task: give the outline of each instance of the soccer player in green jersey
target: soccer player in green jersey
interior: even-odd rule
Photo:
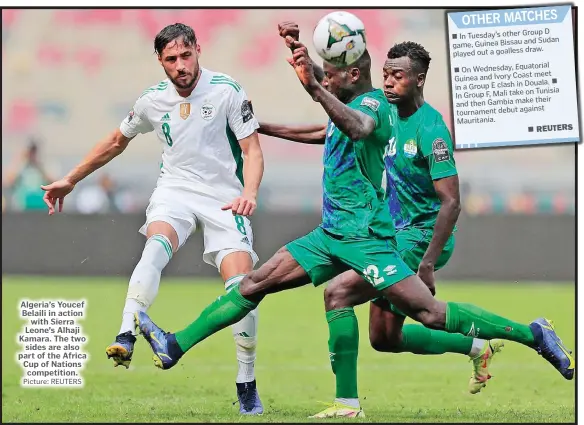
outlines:
[[[443,120],[441,114],[424,101],[423,89],[431,58],[423,46],[413,42],[397,43],[389,52],[383,70],[384,90],[387,100],[393,105],[392,118],[394,133],[386,148],[385,157],[387,178],[386,191],[390,212],[397,230],[396,239],[398,252],[410,269],[415,270],[434,294],[434,271],[443,267],[452,255],[454,244],[454,231],[460,208],[458,175],[454,159],[450,133]],[[485,341],[481,339],[429,329],[417,324],[404,325],[405,315],[383,297],[375,297],[370,307],[370,343],[377,351],[423,354],[459,353],[469,356],[473,362],[472,376],[469,382],[469,391],[474,394],[482,390],[490,376],[488,368],[494,355],[504,345],[502,340]],[[352,409],[360,409],[357,388],[357,368],[358,334],[348,335],[342,329],[345,315],[352,314],[352,306],[367,302],[372,294],[369,283],[353,271],[347,271],[333,280],[325,292],[325,302],[330,333],[329,346],[331,358],[337,381],[337,394],[333,405],[314,416],[325,417]],[[260,133],[304,143],[323,144],[326,127],[314,126],[297,127],[260,123]],[[299,28],[294,22],[280,23],[280,35],[299,39]]]
[[[382,91],[372,87],[370,55],[366,53],[355,63],[345,68],[336,68],[327,63],[323,64],[325,78],[322,84],[315,78],[313,64],[304,45],[286,36],[286,44],[293,49],[292,58],[288,59],[302,85],[315,102],[319,102],[330,118],[327,128],[324,155],[322,224],[310,233],[286,245],[258,269],[246,275],[226,295],[221,296],[207,307],[194,322],[176,333],[166,332],[154,323],[145,312],[136,313],[136,324],[154,352],[155,366],[164,369],[172,368],[186,352],[209,336],[239,320],[256,307],[266,295],[312,283],[317,286],[348,270],[353,270],[367,281],[377,296],[384,296],[401,311],[428,328],[466,335],[479,330],[485,339],[500,338],[515,341],[537,350],[568,379],[573,379],[574,361],[548,321],[540,319],[527,326],[496,315],[470,304],[438,301],[424,283],[405,263],[398,254],[394,226],[386,203],[383,185],[385,167],[383,157],[388,142],[394,135],[390,120],[391,108]],[[344,313],[343,332],[350,334],[357,332],[357,321],[353,311]],[[362,411],[355,409],[342,415],[346,417],[363,416]]]

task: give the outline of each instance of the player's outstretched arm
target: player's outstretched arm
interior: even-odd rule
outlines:
[[[260,122],[258,133],[295,142],[309,144],[324,144],[326,135],[326,126],[320,125],[315,125],[293,126],[274,124],[264,123]]]
[[[363,139],[370,135],[375,129],[376,125],[375,120],[366,114],[348,107],[325,89],[317,80],[314,75],[312,64],[305,46],[299,42],[287,37],[286,42],[294,47],[293,53],[293,57],[288,59],[289,64],[294,68],[299,79],[307,92],[312,96],[314,101],[319,102],[337,128],[354,141]]]
[[[40,187],[45,191],[44,200],[48,207],[50,215],[54,214],[57,201],[59,201],[59,212],[62,212],[64,197],[70,193],[78,182],[82,180],[92,173],[106,164],[125,150],[131,139],[123,135],[118,128],[98,143],[82,161],[62,179],[45,186]]]
[[[286,40],[286,46],[293,51],[293,46],[287,41],[287,37],[291,37],[295,41],[299,41],[299,32],[300,32],[298,24],[292,21],[285,21],[278,24],[279,35]],[[312,64],[315,77],[321,84],[324,79],[325,74],[323,69],[318,65],[310,58],[309,59]]]

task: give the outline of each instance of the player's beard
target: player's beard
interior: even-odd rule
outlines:
[[[198,73],[199,73],[197,68],[193,74],[188,73],[185,75],[189,75],[193,77],[186,81],[186,83],[182,83],[176,79],[174,79],[170,76],[168,72],[165,71],[168,77],[175,86],[180,89],[188,89],[192,87],[197,78]],[[183,76],[184,74],[183,75],[179,75],[179,76]]]
[[[343,103],[346,104],[350,102],[355,96],[354,91],[349,88],[344,87],[341,87],[337,88],[336,93],[333,93],[334,96]]]

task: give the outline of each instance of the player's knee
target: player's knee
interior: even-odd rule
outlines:
[[[324,290],[324,298],[326,311],[336,310],[342,308],[351,307],[350,303],[347,296],[349,292],[341,285],[331,284]]]
[[[445,328],[446,317],[445,310],[445,306],[442,305],[443,303],[436,301],[423,308],[413,314],[413,318],[428,328],[433,329],[441,330]]]

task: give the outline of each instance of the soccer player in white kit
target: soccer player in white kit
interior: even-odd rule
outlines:
[[[134,312],[147,310],[157,295],[162,271],[177,250],[183,245],[196,226],[200,226],[204,234],[204,261],[217,267],[229,292],[230,285],[252,270],[258,259],[253,249],[253,235],[249,219],[256,207],[256,199],[263,172],[263,156],[256,131],[259,127],[244,89],[229,76],[202,68],[198,62],[200,50],[193,28],[182,24],[166,26],[155,38],[154,45],[159,60],[168,78],[144,91],[119,127],[94,147],[87,157],[62,179],[43,187],[50,215],[54,214],[57,201],[62,212],[64,197],[71,192],[77,183],[121,153],[135,136],[154,131],[162,144],[163,149],[160,175],[146,211],[146,222],[140,230],[147,238],[143,253],[130,278],[120,331],[113,343],[105,349],[108,357],[113,359],[115,366],[122,365],[128,368],[132,358],[135,340]],[[256,356],[258,314],[256,309],[232,327],[239,368],[236,381],[241,414],[262,414],[263,409],[256,387],[254,364]]]

